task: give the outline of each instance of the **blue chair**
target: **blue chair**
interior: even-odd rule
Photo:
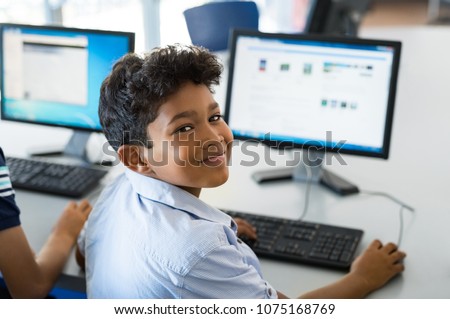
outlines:
[[[213,2],[188,9],[183,12],[186,22],[191,40],[194,45],[202,46],[212,51],[219,51],[226,50],[228,46],[228,40],[230,29],[236,28],[243,29],[251,29],[258,30],[259,24],[259,13],[255,2],[251,1],[227,1],[223,2]]]

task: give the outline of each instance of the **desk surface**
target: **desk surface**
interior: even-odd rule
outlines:
[[[328,168],[354,182],[362,189],[387,192],[415,208],[415,213],[404,212],[405,227],[401,248],[407,252],[406,267],[404,274],[396,278],[385,287],[369,296],[373,298],[450,298],[450,260],[448,228],[450,224],[450,205],[449,196],[450,166],[447,160],[450,156],[448,142],[450,135],[450,71],[450,27],[421,27],[417,28],[387,28],[363,30],[361,37],[401,40],[403,45],[390,156],[388,161],[350,156],[343,157],[347,165],[341,165],[334,160]],[[304,202],[305,184],[287,181],[263,185],[254,184],[250,176],[255,171],[269,166],[262,162],[252,168],[239,165],[242,160],[248,161],[237,145],[234,150],[230,178],[226,184],[216,189],[205,189],[200,198],[211,204],[220,208],[232,209],[290,218],[299,218]],[[305,220],[360,228],[365,231],[360,251],[373,239],[377,238],[383,241],[397,241],[399,232],[399,206],[386,198],[360,194],[346,197],[340,197],[315,184],[312,188],[310,203]],[[339,271],[261,259],[264,274],[274,287],[292,297],[337,280],[344,274]],[[22,211],[22,222],[31,245],[37,252],[43,244],[52,226],[68,199],[18,190],[17,201]],[[41,127],[2,121],[0,125],[0,144],[8,155],[23,155],[26,147],[47,142],[64,142],[71,132],[63,129]],[[65,273],[83,277],[72,258],[65,268]],[[270,153],[280,166],[289,156]],[[256,145],[254,149],[261,157],[268,149]]]

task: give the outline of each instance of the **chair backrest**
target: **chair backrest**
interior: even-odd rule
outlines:
[[[259,24],[259,13],[255,2],[251,1],[228,1],[224,2],[213,2],[187,9],[182,13],[184,14],[190,37],[193,44],[205,47],[211,51],[219,51],[227,49],[230,30],[234,28],[258,30]]]

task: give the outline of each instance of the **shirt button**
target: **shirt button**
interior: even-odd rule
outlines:
[[[241,239],[239,237],[237,240],[238,243],[242,244],[243,243]]]

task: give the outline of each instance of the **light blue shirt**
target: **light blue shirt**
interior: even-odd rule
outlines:
[[[89,298],[277,298],[277,293],[263,277],[258,259],[249,247],[236,237],[237,226],[230,217],[176,186],[128,170],[103,191],[79,239],[79,244],[86,257],[87,294]]]

